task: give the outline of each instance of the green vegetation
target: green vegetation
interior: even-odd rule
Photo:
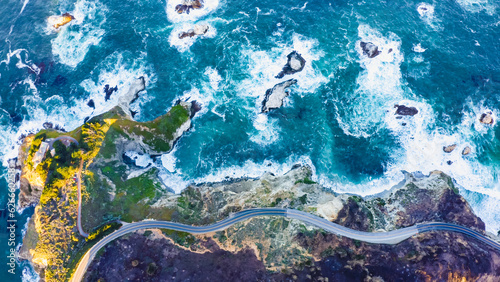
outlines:
[[[47,281],[63,281],[69,278],[78,261],[93,244],[120,226],[109,222],[115,219],[122,219],[126,221],[141,220],[154,213],[167,219],[175,215],[173,210],[154,210],[149,206],[161,190],[161,186],[156,177],[157,171],[153,169],[137,177],[127,179],[126,166],[113,158],[122,154],[118,151],[116,141],[120,138],[133,142],[142,142],[150,147],[153,152],[167,152],[177,129],[189,119],[189,111],[181,105],[176,105],[169,113],[150,122],[142,123],[126,119],[120,108],[116,108],[102,115],[95,117],[80,127],[68,133],[62,133],[55,130],[43,130],[34,136],[26,139],[28,152],[25,162],[29,181],[37,181],[45,184],[35,216],[40,223],[40,230],[32,230],[28,232],[38,232],[38,242],[34,250],[34,258],[46,262],[45,277]],[[85,230],[91,230],[97,226],[101,226],[92,232],[88,238],[83,238],[76,232],[77,202],[77,186],[74,178],[81,166],[83,166],[82,178],[83,212],[82,218]],[[79,145],[72,143],[67,147],[60,141],[53,142],[54,155],[47,153],[41,163],[34,167],[33,158],[43,142],[50,138],[56,138],[63,135],[73,137],[78,141]],[[113,197],[109,196],[111,191],[115,191]],[[192,240],[186,237],[187,243]]]
[[[312,180],[308,177],[305,177],[305,178],[301,180],[297,180],[295,183],[295,184],[302,183],[310,185],[311,184],[316,184],[318,183]]]

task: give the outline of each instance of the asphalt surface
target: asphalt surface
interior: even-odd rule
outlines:
[[[88,266],[94,258],[98,251],[111,241],[126,234],[142,229],[160,228],[186,232],[193,234],[203,234],[223,230],[239,222],[247,220],[254,217],[267,216],[280,216],[302,221],[323,229],[329,232],[350,238],[371,243],[384,244],[396,244],[418,233],[437,231],[445,231],[461,233],[472,237],[496,249],[500,252],[500,243],[497,242],[475,231],[468,228],[453,224],[443,223],[426,223],[387,232],[363,232],[347,228],[311,214],[296,210],[291,209],[273,208],[259,208],[246,210],[233,214],[228,218],[208,226],[191,226],[173,222],[165,221],[147,220],[139,222],[126,224],[119,229],[102,239],[96,244],[84,255],[70,281],[81,281],[85,273]]]

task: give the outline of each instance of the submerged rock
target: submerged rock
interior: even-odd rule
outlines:
[[[479,121],[484,124],[493,124],[494,120],[492,116],[492,112],[490,110],[489,112],[483,113],[480,117]]]
[[[180,14],[184,13],[185,11],[188,15],[190,11],[192,9],[198,9],[203,8],[204,1],[202,0],[184,0],[183,2],[175,7],[176,12]]]
[[[206,33],[209,29],[209,26],[207,25],[195,25],[194,28],[184,32],[181,32],[179,35],[179,39],[182,39],[188,37],[193,37],[197,35],[202,35]]]
[[[408,107],[404,105],[395,105],[394,108],[398,108],[397,109],[395,114],[402,115],[406,115],[413,116],[417,114],[419,110],[414,107]]]
[[[56,29],[67,24],[73,20],[74,18],[71,14],[67,13],[62,14],[64,15],[58,16],[50,16],[48,20],[51,25]]]
[[[463,149],[462,154],[463,155],[467,155],[471,153],[471,148],[468,146],[467,146]]]
[[[443,151],[447,153],[450,153],[458,146],[455,144],[447,146],[445,146],[443,147]]]
[[[298,53],[298,52],[294,51],[287,55],[288,60],[286,65],[284,66],[282,70],[276,77],[277,78],[281,78],[285,76],[283,75],[293,74],[302,71],[304,67],[306,62],[304,58]]]
[[[289,91],[286,91],[288,87],[298,82],[296,79],[291,79],[275,85],[272,89],[268,89],[262,104],[262,112],[268,112],[270,109],[282,107],[283,99],[289,95]]]
[[[109,84],[106,84],[104,88],[105,96],[105,101],[108,101],[113,92],[116,92],[118,89],[116,85],[114,88],[109,86]]]
[[[378,49],[378,46],[370,42],[360,42],[360,46],[362,49],[364,54],[368,56],[369,58],[373,58],[380,54],[381,53]]]

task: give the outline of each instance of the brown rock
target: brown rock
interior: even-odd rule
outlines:
[[[447,146],[445,146],[443,147],[443,151],[447,153],[450,153],[458,146],[455,144]]]
[[[491,111],[489,112],[483,113],[480,118],[479,121],[484,124],[493,124],[494,121],[492,116],[492,112]]]
[[[462,154],[463,155],[467,155],[471,153],[471,148],[468,146],[467,146],[463,149]]]

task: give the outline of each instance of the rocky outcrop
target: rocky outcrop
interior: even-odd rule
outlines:
[[[377,46],[371,42],[362,42],[361,40],[360,45],[364,55],[368,56],[369,58],[373,58],[377,56],[381,53],[378,49],[378,46]]]
[[[48,20],[51,25],[56,29],[67,24],[73,20],[74,18],[71,14],[67,13],[62,14],[64,15],[58,16],[50,16]]]
[[[209,26],[207,25],[202,25],[198,24],[194,26],[194,28],[184,32],[179,33],[179,39],[182,39],[188,37],[190,38],[196,36],[203,35],[209,30]]]
[[[471,152],[471,148],[468,146],[467,146],[463,149],[462,154],[463,155],[469,155]]]
[[[287,62],[280,73],[275,77],[278,78],[282,78],[286,75],[293,74],[302,71],[304,67],[306,62],[304,58],[298,53],[298,52],[294,51],[287,55],[288,62],[287,60]]]
[[[287,88],[296,83],[297,83],[297,79],[291,79],[275,85],[272,89],[267,89],[265,97],[262,103],[262,112],[268,112],[270,109],[279,108],[283,105],[283,99],[288,96],[289,96],[289,92]]]
[[[110,98],[113,92],[115,92],[119,89],[118,88],[117,86],[113,87],[110,87],[109,84],[106,84],[104,88],[105,97],[105,101],[108,101]]]
[[[395,113],[396,115],[409,116],[413,116],[417,114],[418,113],[418,109],[414,107],[408,107],[404,105],[397,105],[397,104],[393,107],[396,108],[397,108]]]
[[[145,90],[145,80],[143,76],[141,76],[133,81],[128,91],[125,95],[121,96],[118,102],[118,105],[126,114],[131,115],[132,113],[130,110],[130,104],[134,102],[139,96],[138,97],[139,92]]]
[[[457,146],[457,144],[454,144],[446,146],[443,147],[443,151],[446,153],[451,153]]]
[[[494,121],[491,110],[487,112],[483,113],[480,117],[479,121],[484,124],[493,124]]]
[[[204,4],[204,0],[183,0],[183,2],[175,7],[176,12],[180,14],[185,13],[189,14],[190,10],[193,9],[199,9],[203,8]]]

